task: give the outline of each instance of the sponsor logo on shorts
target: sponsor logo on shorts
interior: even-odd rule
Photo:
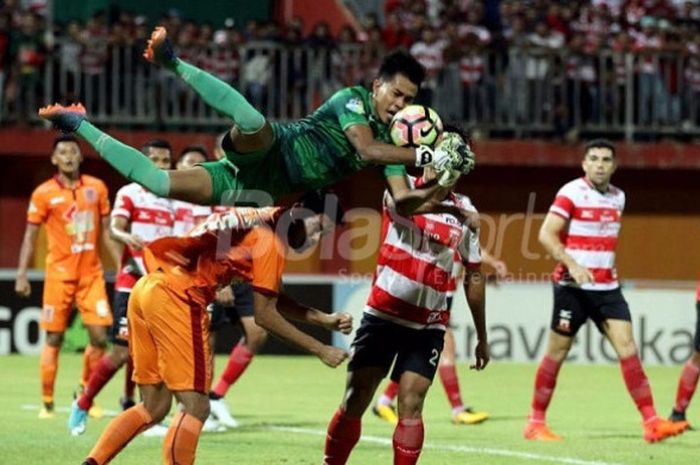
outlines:
[[[55,307],[52,305],[44,305],[42,309],[42,313],[41,318],[44,322],[52,322],[54,319],[55,311]]]
[[[558,330],[562,332],[569,333],[571,332],[571,325],[572,311],[564,309],[559,310],[559,322],[557,326]]]

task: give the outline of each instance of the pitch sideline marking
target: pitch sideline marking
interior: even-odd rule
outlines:
[[[451,445],[447,444],[443,445],[425,443],[422,449],[429,449],[454,452],[471,453],[525,459],[529,460],[542,461],[572,465],[624,465],[620,463],[597,461],[592,461],[568,457],[560,457],[524,452],[514,451],[506,449],[499,449],[465,446]],[[274,426],[268,428],[275,431],[321,436],[326,436],[326,431],[314,430],[315,429]],[[360,440],[364,442],[386,445],[391,445],[393,440],[375,436],[362,435]]]

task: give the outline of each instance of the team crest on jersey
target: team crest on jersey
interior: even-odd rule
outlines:
[[[84,189],[84,193],[86,201],[89,203],[95,203],[97,200],[97,195],[96,190],[90,187],[88,187]]]
[[[572,311],[564,309],[559,310],[559,321],[557,327],[558,330],[565,333],[571,333],[571,323]]]
[[[353,98],[349,100],[348,101],[345,106],[348,110],[355,113],[364,115],[365,112],[363,103],[362,102],[359,98]]]

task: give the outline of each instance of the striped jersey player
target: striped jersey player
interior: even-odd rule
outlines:
[[[394,464],[411,465],[416,463],[422,450],[424,431],[422,412],[423,401],[432,382],[443,347],[445,330],[449,320],[449,298],[454,291],[458,265],[455,256],[467,267],[465,290],[468,294],[479,343],[475,352],[477,360],[474,368],[483,369],[489,361],[484,318],[484,282],[479,270],[481,260],[477,227],[470,230],[465,219],[467,211],[474,215],[476,211],[467,197],[444,190],[432,200],[445,207],[455,207],[463,213],[460,217],[436,213],[417,215],[407,218],[398,216],[387,192],[384,197],[382,237],[377,266],[361,324],[351,345],[351,357],[348,367],[349,374],[343,402],[329,424],[325,449],[324,465],[344,465],[360,436],[361,418],[371,401],[377,386],[392,366],[391,379],[399,384],[398,421],[393,438]],[[414,188],[436,177],[435,171],[425,167],[423,179],[408,178],[409,187]]]
[[[615,253],[625,201],[625,193],[609,183],[617,165],[614,146],[608,140],[598,139],[586,144],[583,155],[582,166],[585,176],[565,184],[558,192],[540,230],[539,239],[549,255],[559,262],[553,274],[554,301],[547,350],[537,370],[530,414],[523,433],[527,440],[558,441],[562,438],[547,427],[545,417],[554,390],[561,365],[566,358],[578,330],[590,318],[613,347],[619,359],[622,373],[628,391],[639,411],[643,421],[643,438],[649,442],[659,441],[682,432],[682,426],[657,417],[648,379],[642,366],[633,337],[630,310],[620,288],[615,267]]]

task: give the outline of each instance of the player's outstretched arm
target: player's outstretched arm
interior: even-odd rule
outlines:
[[[567,224],[567,220],[553,213],[548,213],[540,229],[538,238],[540,242],[553,259],[562,263],[566,266],[572,278],[579,284],[593,282],[593,276],[590,270],[578,264],[565,250],[564,244],[560,241],[560,234]]]
[[[320,358],[322,362],[331,367],[336,367],[346,359],[348,355],[344,350],[328,345],[326,345],[316,339],[301,331],[285,319],[278,310],[278,297],[267,295],[254,290],[253,296],[254,300],[255,322],[260,326],[290,344],[300,348],[315,355]]]
[[[184,81],[211,107],[233,120],[243,134],[253,134],[262,129],[266,121],[263,115],[256,110],[238,91],[225,82],[210,74],[178,58],[173,49],[165,28],[157,26],[152,33],[143,57],[153,63],[173,71]]]
[[[307,323],[322,327],[331,331],[338,331],[348,335],[352,330],[352,316],[346,313],[335,313],[329,314],[307,306],[300,303],[285,294],[279,294],[277,308],[286,317],[298,321]]]
[[[464,284],[464,288],[466,297],[472,316],[477,335],[477,345],[475,349],[476,363],[469,368],[480,370],[486,367],[490,359],[485,318],[485,279],[480,269],[470,269],[465,273]]]
[[[34,252],[35,242],[39,229],[39,225],[31,223],[27,223],[20,251],[18,263],[15,287],[15,292],[22,297],[29,297],[31,294],[31,288],[27,274],[29,263]]]

